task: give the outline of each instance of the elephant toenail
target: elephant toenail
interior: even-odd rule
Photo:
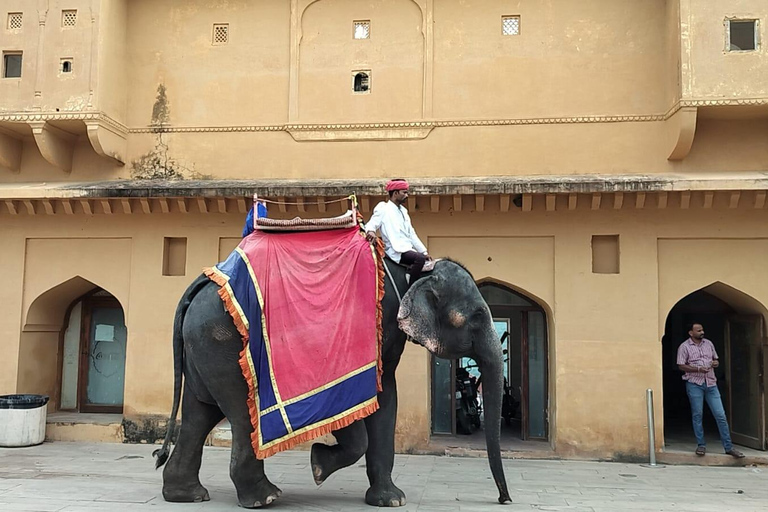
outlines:
[[[270,496],[266,498],[266,503],[267,505],[271,504],[274,500],[275,498],[271,496]]]

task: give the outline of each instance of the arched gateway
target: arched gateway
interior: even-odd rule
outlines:
[[[489,306],[505,357],[506,405],[502,412],[502,446],[516,440],[540,439],[547,440],[549,436],[548,413],[548,340],[546,311],[532,299],[505,286],[492,282],[483,282],[478,285],[482,295]],[[482,428],[473,427],[468,430],[462,424],[459,411],[456,375],[466,369],[471,378],[480,378],[474,361],[468,358],[450,361],[432,356],[432,434],[452,434],[461,436],[468,445],[485,443]]]
[[[731,431],[731,436],[735,444],[761,450],[766,450],[766,434],[765,384],[762,374],[768,354],[765,338],[765,323],[768,318],[768,311],[759,301],[719,281],[687,295],[677,302],[667,316],[664,335],[662,339],[664,427],[666,449],[693,451],[696,445],[691,424],[690,408],[681,373],[677,367],[676,356],[679,345],[688,338],[687,325],[697,321],[703,325],[706,338],[712,340],[721,362],[716,375]],[[707,439],[714,446],[719,445],[718,431],[710,412],[704,412],[704,428]]]

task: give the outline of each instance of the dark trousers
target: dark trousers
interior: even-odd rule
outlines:
[[[410,283],[412,284],[421,277],[422,270],[426,261],[426,257],[422,254],[415,251],[407,251],[401,255],[400,263],[409,266],[408,271],[410,275]]]

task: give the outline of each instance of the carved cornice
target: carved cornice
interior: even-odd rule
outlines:
[[[673,191],[661,190],[628,192],[619,190],[599,192],[567,191],[504,192],[476,191],[460,191],[454,187],[451,193],[423,193],[409,197],[409,207],[412,213],[507,213],[515,215],[542,212],[602,211],[607,214],[621,210],[721,210],[750,210],[765,211],[768,188],[745,190],[740,189],[720,190]],[[244,215],[252,203],[243,190],[224,189],[214,196],[212,188],[197,191],[197,196],[177,189],[158,191],[146,196],[117,197],[112,194],[90,194],[83,196],[15,199],[0,199],[0,217],[40,216],[149,215],[225,214]],[[275,218],[286,218],[311,212],[326,215],[340,208],[343,212],[348,206],[347,202],[338,200],[339,194],[320,195],[310,194],[306,191],[283,195],[283,190],[269,190],[270,194],[261,197],[283,202],[275,208]],[[357,194],[361,211],[366,214],[384,196],[377,191]],[[440,201],[447,195],[452,201]]]
[[[689,107],[723,107],[768,106],[768,97],[759,98],[683,99],[679,100],[664,113],[659,114],[608,115],[567,116],[494,119],[441,119],[417,121],[371,123],[330,123],[324,124],[314,123],[308,124],[294,123],[263,125],[199,126],[164,126],[160,128],[151,126],[129,128],[102,112],[70,112],[0,113],[0,122],[24,123],[44,121],[69,121],[73,120],[94,121],[110,126],[113,130],[121,134],[180,133],[273,132],[314,132],[323,130],[340,131],[400,130],[418,128],[485,127],[498,126],[589,124],[656,122],[667,121],[681,109]]]
[[[33,113],[15,112],[0,113],[0,122],[17,123],[49,122],[54,121],[95,121],[108,126],[119,133],[126,134],[130,131],[126,126],[110,117],[102,112],[37,112]]]

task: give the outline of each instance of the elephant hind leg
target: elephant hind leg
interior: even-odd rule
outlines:
[[[311,463],[315,484],[320,485],[332,474],[338,470],[351,465],[358,461],[366,451],[368,447],[368,436],[364,421],[356,421],[346,427],[333,432],[338,444],[332,446],[316,443],[312,445],[311,454]]]
[[[216,424],[225,417],[217,406],[199,401],[189,386],[185,385],[183,396],[182,421],[179,436],[169,460],[163,471],[163,496],[166,501],[173,502],[195,502],[206,501],[210,500],[208,492],[201,484],[199,480],[199,473],[204,443],[207,436]]]
[[[232,445],[230,471],[230,476],[236,488],[240,506],[244,508],[256,508],[270,504],[282,495],[282,491],[268,480],[264,472],[264,461],[256,458],[251,442],[252,427],[250,423],[249,414],[244,401],[241,407],[237,406],[237,413],[229,416],[232,427]]]

